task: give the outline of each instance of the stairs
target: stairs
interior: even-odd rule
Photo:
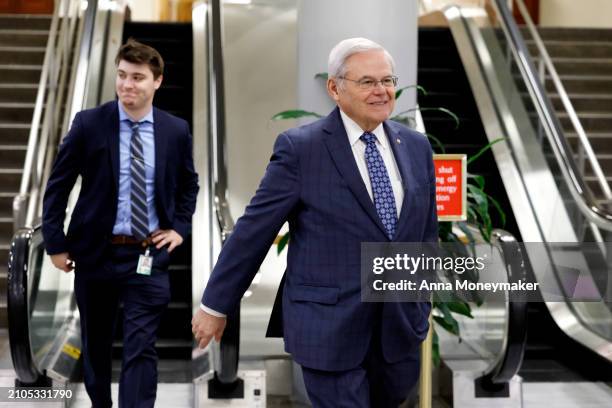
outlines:
[[[35,102],[51,20],[51,16],[31,15],[0,15],[0,328],[7,328],[6,301],[6,282],[9,245],[13,234],[12,205],[13,198],[17,195],[22,175],[27,144]]]
[[[155,94],[154,105],[159,108],[184,119],[192,126],[193,84],[192,23],[145,23],[125,22],[123,37],[124,43],[129,37],[153,47],[159,51],[166,64],[162,86]],[[172,252],[170,271],[171,301],[162,319],[158,333],[156,348],[160,360],[158,365],[160,382],[191,382],[191,356],[193,340],[191,331],[192,305],[191,274],[191,236],[187,236],[182,245]],[[116,336],[113,353],[115,359],[121,359],[122,322],[121,317],[117,323]],[[114,377],[118,378],[119,365],[115,364]]]
[[[457,129],[454,120],[446,114],[438,111],[424,110],[422,114],[427,133],[434,136],[442,142],[446,153],[464,153],[471,157],[489,143],[464,69],[450,32],[448,28],[423,27],[419,29],[418,60],[418,84],[426,89],[428,95],[418,94],[418,103],[421,108],[443,107],[455,113],[461,121]],[[507,222],[504,228],[520,239],[520,234],[511,213],[511,208],[493,156],[490,150],[467,167],[470,173],[479,174],[485,177],[485,191],[499,201],[507,216]],[[495,211],[491,211],[494,227],[503,227]],[[432,146],[437,154],[442,152],[432,141]]]
[[[427,132],[437,137],[445,145],[447,153],[463,153],[472,154],[485,145],[487,141],[469,84],[450,31],[446,28],[428,28],[419,29],[419,55],[418,84],[427,90],[427,96],[419,95],[418,100],[420,107],[444,107],[451,110],[460,117],[461,121],[459,128],[455,130],[453,121],[446,115],[430,111],[423,112],[423,118]],[[530,303],[528,307],[528,329],[526,349],[522,367],[519,374],[525,382],[590,381],[610,381],[612,377],[608,364],[592,352],[573,341],[556,325],[543,303]],[[487,153],[471,165],[468,170],[473,173],[482,174],[486,181],[485,190],[499,201],[508,219],[504,228],[513,234],[519,242],[522,240],[494,159],[491,153]],[[597,146],[606,148],[605,152],[612,152],[612,147],[607,139],[600,135]],[[500,226],[499,222],[493,220],[493,226]]]
[[[612,183],[612,30],[580,28],[540,28],[538,29],[557,71],[591,143],[608,182]],[[578,137],[572,125],[550,78],[546,78],[546,88],[562,124],[565,134],[577,157]],[[588,160],[583,168],[586,181],[598,200],[605,203],[605,198]],[[539,54],[527,31],[523,31],[524,36],[537,64]]]

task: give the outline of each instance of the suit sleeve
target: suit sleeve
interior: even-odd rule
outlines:
[[[238,220],[232,233],[223,247],[209,280],[202,299],[203,306],[228,315],[236,306],[247,289],[264,259],[278,232],[299,201],[300,191],[298,160],[294,146],[287,134],[281,134],[276,141],[273,154],[267,167],[265,174],[255,195],[247,207],[243,216]]]
[[[193,141],[187,124],[185,121],[185,132],[186,138],[183,165],[179,179],[180,183],[177,189],[175,200],[176,205],[173,224],[172,228],[180,235],[184,238],[188,235],[192,220],[192,216],[195,210],[197,195],[199,189],[198,182],[198,176],[194,169],[193,152]]]
[[[82,126],[80,113],[76,114],[70,129],[60,145],[56,159],[52,168],[43,199],[43,212],[42,231],[46,248],[48,254],[52,255],[69,251],[64,230],[64,223],[69,195],[81,170],[83,153],[82,144]]]

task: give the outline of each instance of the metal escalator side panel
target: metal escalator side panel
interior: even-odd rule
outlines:
[[[30,245],[32,233],[32,229],[22,229],[17,231],[13,239],[9,256],[8,275],[7,305],[9,329],[9,341],[12,361],[18,379],[25,383],[34,383],[43,375],[34,361],[30,339],[30,314],[28,306],[28,263],[30,255]]]
[[[524,242],[578,242],[578,237],[572,227],[572,222],[564,203],[562,195],[543,154],[533,130],[528,127],[529,117],[514,86],[509,68],[503,66],[503,53],[484,39],[483,32],[472,19],[463,17],[459,8],[453,7],[444,10],[469,80],[487,136],[490,141],[502,136],[506,137],[508,143],[499,143],[491,147],[504,185],[509,194],[509,200],[514,214],[521,214],[516,220]],[[556,323],[573,338],[609,360],[612,359],[611,348],[608,341],[590,328],[575,312],[575,308],[566,302],[546,303]],[[550,280],[550,273],[555,271],[556,265],[566,261],[577,266],[579,270],[588,270],[588,264],[584,258],[561,252],[553,254],[543,253],[533,246],[526,248],[538,281]]]

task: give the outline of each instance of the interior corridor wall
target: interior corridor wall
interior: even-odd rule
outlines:
[[[540,22],[542,26],[575,27],[608,28],[612,28],[612,1],[608,0],[540,0]]]
[[[296,7],[293,1],[280,1],[273,5],[254,5],[246,7],[241,5],[225,4],[223,9],[226,107],[229,188],[230,210],[235,219],[241,215],[257,187],[271,155],[274,142],[280,132],[295,125],[295,121],[271,122],[271,117],[277,112],[297,108],[296,89],[296,50],[297,46],[296,25]]]
[[[300,2],[298,14],[298,101],[301,108],[326,114],[335,106],[327,94],[324,81],[314,78],[315,74],[327,71],[328,55],[333,46],[343,39],[354,37],[366,37],[380,44],[388,50],[394,58],[400,86],[415,85],[417,80],[417,36],[418,2],[401,0],[384,0],[374,2],[370,0],[310,0]],[[395,112],[400,112],[414,107],[416,103],[416,93],[413,88],[404,92],[398,101]]]

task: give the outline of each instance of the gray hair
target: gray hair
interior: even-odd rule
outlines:
[[[395,71],[395,63],[392,57],[386,49],[377,43],[365,38],[349,38],[338,43],[330,52],[328,62],[328,76],[338,78],[344,77],[346,73],[346,62],[349,57],[357,53],[375,50],[378,51],[383,51],[391,67],[393,74]]]

